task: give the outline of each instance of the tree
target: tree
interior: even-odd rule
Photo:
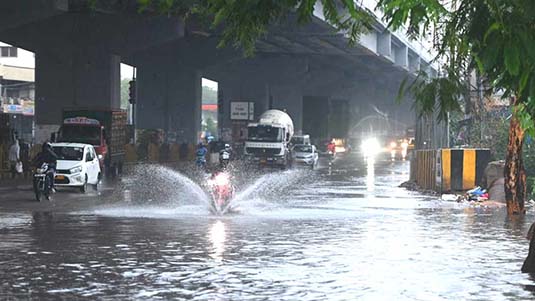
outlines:
[[[439,118],[447,119],[447,113],[458,109],[465,91],[466,74],[474,68],[489,81],[492,90],[503,90],[505,97],[512,98],[513,114],[510,124],[509,139],[506,160],[505,185],[508,211],[511,215],[524,213],[525,175],[521,154],[525,135],[535,133],[533,122],[535,109],[535,0],[472,0],[468,1],[414,0],[380,0],[376,7],[383,11],[385,19],[392,29],[405,29],[411,37],[433,35],[434,46],[438,52],[436,61],[444,64],[444,76],[432,79],[422,72],[412,83],[402,85],[400,91],[410,90],[415,96],[419,112],[426,113],[438,108]],[[246,54],[252,54],[256,40],[267,32],[268,26],[292,14],[296,14],[300,22],[311,21],[316,4],[321,3],[326,20],[336,28],[349,34],[350,42],[356,42],[360,33],[371,27],[372,19],[366,10],[360,9],[355,0],[242,0],[238,1],[218,0],[181,1],[177,0],[138,0],[139,11],[143,13],[155,13],[178,14],[183,16],[198,15],[209,21],[214,28],[224,24],[220,45],[230,44],[244,48]]]
[[[474,68],[490,82],[492,91],[505,91],[504,95],[511,98],[513,113],[510,123],[506,157],[505,180],[506,201],[509,214],[521,214],[525,212],[524,205],[526,194],[526,177],[522,159],[522,151],[525,134],[533,135],[534,131],[533,118],[535,114],[535,13],[535,2],[528,0],[492,0],[452,1],[449,8],[437,0],[418,1],[381,0],[378,5],[383,8],[391,26],[396,29],[408,24],[409,35],[420,36],[430,32],[434,33],[438,58],[445,62],[446,74],[444,78],[429,80],[417,80],[409,87],[424,110],[432,110],[437,101],[442,116],[448,111],[457,107],[462,90],[463,74]]]

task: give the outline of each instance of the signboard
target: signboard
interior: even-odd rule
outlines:
[[[22,114],[28,116],[33,116],[34,114],[34,109],[35,105],[33,101],[24,101],[23,106]]]
[[[231,120],[254,120],[254,103],[252,102],[231,102],[230,114]]]
[[[28,116],[33,116],[34,114],[34,102],[32,101],[20,101],[21,104],[4,104],[0,106],[0,112],[11,114],[22,114]]]
[[[84,117],[72,117],[74,118],[69,118],[65,119],[63,123],[66,124],[71,124],[90,125],[100,125],[100,122],[97,120]]]
[[[18,105],[7,104],[3,105],[3,111],[4,113],[17,114],[21,114],[23,111],[23,107],[22,105]]]

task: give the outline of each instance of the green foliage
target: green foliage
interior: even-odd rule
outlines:
[[[215,90],[207,86],[202,86],[202,103],[205,104],[217,104],[218,99],[217,96],[217,90]]]
[[[121,106],[119,106],[123,109],[125,109],[128,107],[129,103],[129,85],[130,79],[122,79],[120,83],[120,100]]]
[[[203,125],[203,129],[201,130],[209,132],[213,135],[216,136],[218,131],[217,130],[217,125],[215,121],[212,118],[208,117]]]
[[[448,113],[460,111],[460,102],[463,96],[466,92],[466,86],[461,76],[455,73],[454,69],[449,69],[445,77],[432,78],[425,72],[421,71],[415,80],[407,87],[407,80],[404,80],[400,87],[400,91],[398,97],[400,101],[407,92],[415,96],[415,101],[414,105],[416,110],[420,115],[438,110],[438,120],[447,120]]]
[[[528,176],[527,179],[526,183],[528,198],[531,199],[535,199],[535,176]]]
[[[504,97],[515,97],[516,115],[520,120],[523,128],[528,134],[535,136],[533,119],[535,115],[535,0],[484,0],[441,2],[450,4],[450,7],[445,7],[437,0],[418,1],[414,0],[381,0],[377,6],[384,9],[386,18],[394,29],[398,29],[409,23],[408,32],[414,36],[420,36],[426,32],[434,32],[438,54],[437,59],[445,63],[447,72],[445,85],[455,93],[461,91],[454,88],[462,77],[452,76],[450,74],[464,74],[474,67],[488,78],[492,86],[491,92],[501,90],[505,91]],[[429,81],[419,78],[411,84],[415,87],[415,94],[419,102],[423,102],[422,108],[426,110],[434,109],[430,91],[434,92],[440,105],[440,115],[443,115],[443,108],[457,108],[451,105],[452,99],[439,94],[437,88],[439,80]]]

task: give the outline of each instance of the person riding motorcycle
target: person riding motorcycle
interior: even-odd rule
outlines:
[[[49,187],[53,193],[55,190],[54,183],[54,179],[58,157],[56,153],[54,152],[50,143],[47,142],[43,144],[41,152],[37,154],[33,161],[33,166],[37,168],[41,167],[44,163],[48,164],[47,176],[48,182],[50,186]]]
[[[330,154],[334,156],[334,155],[336,151],[336,145],[334,141],[335,140],[331,140],[328,144],[327,147],[327,149],[329,153]]]
[[[200,143],[199,144],[196,153],[196,160],[197,166],[202,167],[204,167],[206,164],[206,155],[208,152],[207,148],[204,146],[202,142]]]
[[[223,211],[228,206],[231,199],[234,195],[234,187],[232,184],[231,178],[229,174],[221,170],[214,170],[211,175],[209,182],[211,193],[213,200],[212,206],[215,211],[220,213],[222,209]]]
[[[225,144],[223,149],[219,152],[219,160],[220,164],[222,167],[226,167],[232,157],[232,149],[230,145],[229,144]]]

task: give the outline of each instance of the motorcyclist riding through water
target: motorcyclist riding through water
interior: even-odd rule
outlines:
[[[219,162],[221,167],[227,167],[232,156],[232,149],[229,144],[225,144],[223,149],[220,151],[219,156]]]
[[[208,151],[206,147],[202,144],[204,143],[199,143],[196,153],[196,163],[197,167],[200,167],[205,168],[206,164],[206,155]]]
[[[50,143],[47,142],[43,144],[41,152],[37,154],[33,161],[33,167],[39,168],[46,163],[48,167],[46,174],[46,182],[50,191],[55,192],[54,179],[56,168],[58,156],[54,152]]]
[[[334,158],[336,154],[336,145],[333,138],[333,140],[330,141],[327,146],[327,151],[329,156],[329,160],[332,161]]]
[[[217,214],[223,214],[227,212],[230,208],[230,202],[234,195],[234,187],[231,182],[231,177],[227,172],[221,171],[214,171],[208,181],[212,198],[211,211]]]

